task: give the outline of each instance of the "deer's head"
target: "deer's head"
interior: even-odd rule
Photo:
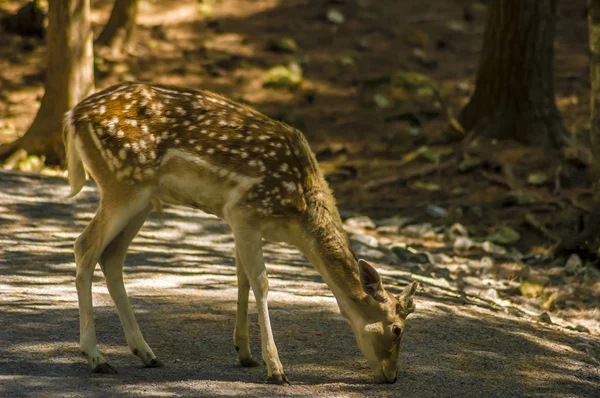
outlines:
[[[350,319],[359,347],[372,369],[379,382],[395,383],[397,377],[399,349],[401,341],[405,328],[406,317],[416,309],[413,299],[418,286],[418,282],[412,282],[399,294],[395,296],[384,289],[379,273],[367,262],[359,259],[359,266],[361,285],[367,296],[360,311],[360,315]]]

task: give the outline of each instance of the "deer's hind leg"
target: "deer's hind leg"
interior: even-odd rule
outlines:
[[[93,310],[92,287],[92,278],[95,267],[108,244],[117,236],[134,217],[147,207],[150,202],[149,192],[139,191],[137,192],[120,192],[119,196],[114,198],[103,195],[98,212],[84,231],[77,239],[75,243],[75,257],[77,266],[76,275],[76,285],[79,303],[80,323],[80,349],[95,373],[116,373],[115,369],[108,364],[98,349]]]
[[[131,219],[123,229],[110,243],[104,250],[100,259],[100,265],[105,276],[108,289],[111,296],[118,310],[119,315],[125,334],[127,343],[132,353],[139,357],[145,367],[160,367],[162,365],[144,339],[133,311],[124,285],[123,276],[124,263],[128,248],[130,244],[144,223],[152,208],[149,204],[145,209]]]
[[[248,314],[248,310],[250,286],[249,280],[236,248],[236,267],[238,283],[238,296],[236,318],[233,340],[240,364],[245,367],[253,367],[262,365],[262,363],[253,358],[250,348],[249,341]]]

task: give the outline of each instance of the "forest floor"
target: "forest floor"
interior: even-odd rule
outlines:
[[[346,321],[341,317],[334,298],[314,268],[293,247],[277,244],[264,245],[270,278],[270,308],[275,339],[291,386],[267,385],[265,368],[243,368],[238,364],[232,341],[236,301],[236,279],[231,232],[222,221],[197,211],[167,206],[163,217],[153,213],[130,249],[126,267],[126,284],[146,340],[166,367],[148,370],[128,351],[118,317],[98,268],[94,278],[95,317],[100,348],[119,373],[114,375],[92,374],[79,350],[77,296],[74,287],[72,243],[88,222],[98,204],[98,194],[91,183],[74,199],[64,200],[69,190],[62,178],[0,171],[0,244],[4,248],[0,260],[0,396],[12,397],[29,396],[74,397],[107,396],[235,396],[388,397],[595,397],[600,383],[598,331],[584,333],[561,320],[551,324],[539,319],[527,306],[509,301],[498,303],[486,296],[489,289],[466,277],[467,286],[461,290],[447,271],[460,264],[466,271],[479,272],[485,261],[456,255],[448,264],[432,255],[433,264],[417,257],[394,264],[382,260],[377,266],[388,289],[397,294],[410,280],[421,280],[416,312],[409,317],[401,348],[399,381],[393,385],[375,384]],[[261,351],[255,306],[250,305],[251,348],[256,355]],[[442,275],[434,279],[423,265]],[[354,234],[354,246],[360,246],[361,238]],[[376,250],[366,258],[378,261]],[[348,230],[357,232],[351,221],[347,223]]]
[[[274,271],[273,318],[288,376],[299,385],[285,391],[248,383],[260,381],[260,371],[236,368],[229,341],[235,299],[233,271],[226,228],[212,218],[172,208],[163,222],[154,216],[129,258],[128,285],[155,351],[164,352],[170,365],[162,371],[139,369],[128,355],[106,292],[99,290],[99,322],[105,349],[124,374],[106,378],[90,376],[77,356],[77,318],[70,245],[94,211],[90,203],[61,202],[56,194],[66,183],[53,179],[24,176],[20,188],[18,174],[0,174],[0,218],[11,227],[2,230],[0,302],[0,392],[21,386],[23,394],[49,387],[48,394],[95,390],[155,395],[177,393],[227,395],[236,393],[310,395],[336,394],[430,396],[459,395],[513,396],[517,395],[584,396],[600,383],[600,272],[596,262],[581,257],[555,258],[551,252],[558,235],[576,234],[579,216],[589,210],[591,195],[587,163],[570,150],[556,151],[504,142],[477,142],[468,161],[459,163],[453,154],[457,134],[449,131],[448,113],[457,114],[472,93],[486,15],[485,7],[473,0],[434,1],[361,0],[357,1],[195,0],[142,2],[136,41],[125,56],[99,50],[95,61],[97,89],[130,79],[212,90],[245,103],[304,131],[331,185],[358,253],[384,268],[387,282],[398,288],[413,278],[423,283],[420,306],[403,349],[403,381],[395,387],[362,386],[368,375],[350,334],[315,272],[287,248],[271,244],[268,260]],[[589,62],[584,0],[559,2],[555,65],[557,102],[571,136],[585,147],[589,128]],[[35,116],[44,88],[45,41],[3,33],[0,37],[0,143],[11,141],[24,132]],[[269,68],[280,65],[302,72],[303,84],[295,89],[263,87]],[[113,1],[92,1],[93,27],[97,34],[108,17]],[[16,11],[20,1],[3,1],[0,16]],[[189,338],[208,343],[189,346]],[[43,245],[51,237],[54,250]]]

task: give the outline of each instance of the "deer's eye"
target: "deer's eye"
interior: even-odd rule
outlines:
[[[398,325],[394,325],[392,326],[392,330],[393,334],[397,337],[400,337],[402,334],[402,327],[401,327]]]

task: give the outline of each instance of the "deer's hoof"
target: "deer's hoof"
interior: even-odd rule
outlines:
[[[157,368],[164,367],[164,363],[156,358],[154,358],[152,359],[146,363],[144,365],[145,368]]]
[[[288,379],[284,373],[280,374],[274,374],[268,377],[268,381],[270,384],[283,385],[290,385],[290,383]]]
[[[109,364],[105,362],[96,366],[93,370],[94,373],[107,374],[116,374],[118,373],[116,369],[114,368]]]
[[[251,357],[249,358],[240,358],[239,360],[240,364],[244,367],[255,367],[264,366],[264,362],[261,360],[256,360],[255,358]]]

